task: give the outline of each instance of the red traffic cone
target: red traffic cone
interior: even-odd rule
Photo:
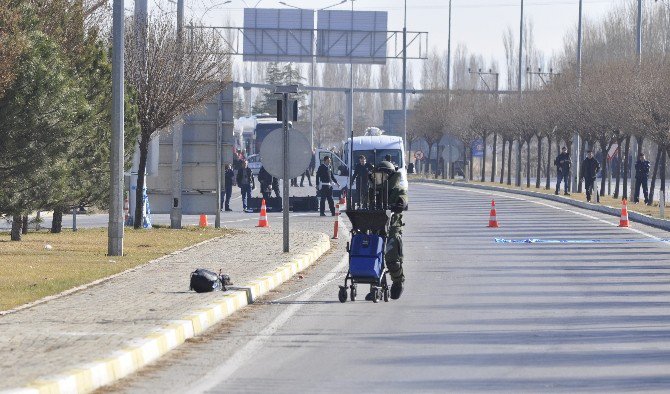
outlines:
[[[620,221],[619,227],[629,227],[630,222],[629,221],[627,209],[627,201],[624,197],[624,199],[622,199],[622,207]]]
[[[266,205],[265,199],[262,199],[261,209],[260,214],[258,225],[255,227],[270,227],[269,224],[267,216]]]
[[[208,227],[208,224],[207,217],[205,214],[201,214],[200,216],[199,223],[199,227],[203,228]]]
[[[346,203],[346,190],[342,190],[341,193],[340,199],[339,200],[339,204],[341,205],[345,205]]]
[[[490,213],[490,217],[488,227],[491,228],[498,228],[499,226],[497,220],[497,218],[495,206],[495,202],[496,201],[492,200]]]

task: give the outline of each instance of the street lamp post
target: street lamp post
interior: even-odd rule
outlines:
[[[315,81],[316,55],[316,36],[315,32],[317,27],[313,26],[312,49],[312,57],[310,75],[310,85],[314,87]],[[314,96],[314,90],[310,90],[310,145],[313,150],[314,148],[314,111],[315,107]],[[335,6],[346,3],[347,0],[343,0],[335,4],[319,9],[315,9],[313,10],[315,18],[314,19],[316,23],[316,17],[317,11],[319,11],[334,7]],[[302,8],[289,4],[283,1],[279,1],[279,4],[289,7],[297,9],[302,9]]]
[[[403,139],[406,151],[409,159],[409,144],[407,140],[407,102],[406,98],[407,82],[407,74],[406,70],[407,66],[407,1],[405,0],[404,3],[404,12],[403,35],[402,40],[403,44],[402,71],[402,100],[403,122]]]
[[[110,178],[111,185],[110,192],[110,204],[108,230],[108,256],[123,256],[123,248],[124,227],[123,218],[123,199],[124,139],[124,0],[113,0],[113,39],[112,62],[112,132],[110,166],[111,173]]]

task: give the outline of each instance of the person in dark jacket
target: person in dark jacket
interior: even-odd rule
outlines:
[[[302,175],[300,181],[300,187],[303,187],[304,185],[304,181],[305,177],[307,177],[309,185],[310,186],[312,186],[310,169],[309,170],[309,166]]]
[[[255,183],[252,171],[248,166],[247,160],[242,160],[242,167],[238,171],[236,178],[237,184],[241,191],[242,196],[243,210],[246,212],[251,212],[248,206],[248,202],[251,197],[251,190],[255,188]]]
[[[644,203],[649,205],[648,188],[647,182],[650,169],[650,163],[645,157],[644,153],[641,153],[635,165],[636,175],[634,199],[634,203],[639,203],[639,196],[640,186],[642,186],[644,197]]]
[[[226,208],[222,208],[222,210],[229,211],[233,211],[230,208],[230,202],[235,175],[231,164],[226,164],[225,168],[224,177],[224,192],[222,196],[222,204],[220,204]]]
[[[320,216],[325,216],[325,200],[327,199],[332,216],[335,216],[335,211],[333,197],[333,189],[332,184],[333,182],[339,186],[340,186],[335,177],[330,166],[331,160],[330,156],[325,156],[322,163],[319,167],[316,174],[316,180],[317,190],[320,195]]]
[[[600,169],[600,163],[594,158],[591,150],[587,150],[587,157],[583,161],[581,169],[581,178],[583,178],[585,183],[586,199],[589,203],[591,201],[591,197],[595,182],[597,174]]]
[[[555,194],[557,195],[559,194],[561,181],[565,182],[564,183],[564,195],[570,195],[570,179],[571,159],[566,147],[562,147],[561,153],[558,155],[554,161],[554,163],[557,168],[557,180]]]
[[[368,208],[369,192],[368,193],[370,175],[374,170],[372,164],[366,162],[366,158],[365,155],[360,155],[358,159],[359,161],[355,166],[351,184],[353,184],[355,179],[356,189],[356,194],[359,198],[359,205],[366,209]]]
[[[275,177],[272,177],[272,190],[274,191],[276,199],[281,197],[279,185],[279,179]]]
[[[263,197],[267,203],[271,196],[272,190],[272,183],[273,179],[272,175],[268,173],[266,169],[265,169],[263,165],[260,169],[257,177],[260,185],[260,191]]]

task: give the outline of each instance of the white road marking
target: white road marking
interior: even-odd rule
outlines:
[[[202,394],[217,387],[222,382],[230,378],[238,369],[251,360],[255,353],[264,346],[265,343],[304,306],[304,302],[309,300],[326,284],[335,280],[337,275],[345,268],[348,263],[347,255],[345,254],[337,265],[330,271],[315,285],[310,288],[306,289],[302,295],[296,299],[296,303],[289,306],[259,333],[216,369],[212,370],[200,379],[202,383],[188,390],[188,394]],[[347,230],[343,225],[345,233]],[[298,294],[299,293],[295,293],[290,296]]]
[[[543,202],[530,200],[526,198],[508,194],[508,193],[493,191],[488,191],[476,190],[463,187],[463,188],[445,185],[425,184],[425,185],[434,187],[451,189],[480,194],[493,195],[501,197],[523,201],[552,208],[558,210],[568,212],[613,226],[618,226],[618,224],[584,213],[569,209],[560,207]],[[670,241],[665,241],[661,238],[640,230],[629,227],[625,227],[621,228],[662,242],[670,245]]]

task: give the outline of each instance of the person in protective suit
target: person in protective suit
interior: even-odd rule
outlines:
[[[404,224],[402,220],[404,211],[407,207],[408,203],[408,199],[407,190],[401,186],[401,174],[391,162],[387,161],[382,161],[377,167],[373,176],[374,188],[374,200],[377,206],[384,205],[393,212],[391,218],[387,238],[385,252],[385,262],[393,283],[391,287],[391,299],[398,299],[402,295],[405,278],[402,265],[403,259],[402,228]],[[382,179],[375,174],[382,172],[388,176],[388,186],[385,187]],[[382,196],[385,188],[388,192],[387,196]]]

